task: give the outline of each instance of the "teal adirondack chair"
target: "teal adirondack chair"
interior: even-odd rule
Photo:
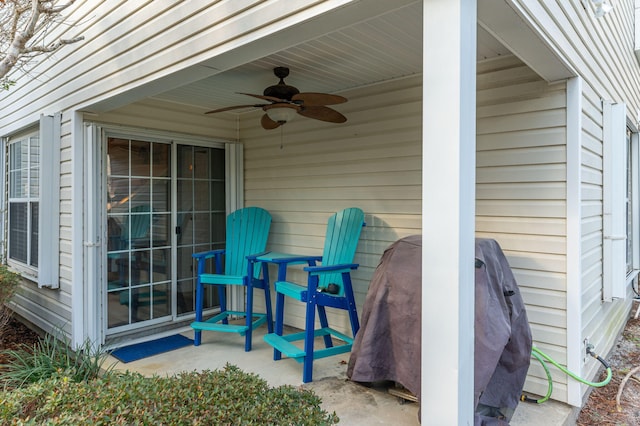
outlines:
[[[193,254],[198,266],[198,272],[196,290],[196,317],[191,326],[195,331],[194,342],[195,346],[201,345],[201,331],[235,332],[245,336],[245,351],[250,351],[252,343],[251,339],[253,329],[267,322],[269,332],[273,332],[273,325],[271,309],[271,301],[266,264],[262,265],[262,278],[260,278],[261,268],[254,268],[255,264],[248,261],[247,256],[264,252],[268,237],[272,216],[264,209],[257,207],[248,207],[236,211],[227,216],[226,227],[226,248]],[[220,313],[203,322],[204,285],[213,285],[217,286],[221,309]],[[227,309],[226,302],[225,287],[230,285],[246,287],[246,300],[245,311],[232,311]],[[261,288],[265,291],[266,309],[264,313],[253,313],[253,288]],[[205,260],[214,257],[216,273],[205,273]],[[229,324],[229,316],[245,316],[245,325]],[[224,269],[221,267],[224,256]]]
[[[364,212],[358,208],[348,208],[333,215],[328,222],[323,253],[322,257],[308,257],[309,265],[303,269],[308,273],[307,286],[287,281],[279,281],[275,283],[276,299],[276,315],[275,332],[265,335],[264,340],[274,348],[274,360],[279,360],[283,354],[303,364],[303,382],[312,382],[313,360],[351,351],[352,344],[359,327],[359,323],[351,280],[351,271],[357,269],[359,265],[352,263],[364,222]],[[304,331],[283,336],[284,305],[285,295],[306,304],[306,318]],[[352,333],[350,337],[329,327],[325,307],[348,310]],[[323,336],[325,347],[314,350],[314,337]],[[304,339],[304,350],[290,343]],[[317,310],[321,329],[315,329],[315,316]],[[332,337],[345,343],[334,347]],[[316,259],[322,262],[320,267],[315,264]]]

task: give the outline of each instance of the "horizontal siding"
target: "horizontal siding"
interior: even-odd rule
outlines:
[[[607,353],[613,346],[618,331],[623,327],[630,304],[630,300],[602,303],[602,100],[610,100],[615,103],[624,102],[631,122],[637,122],[636,114],[640,109],[640,67],[633,51],[636,31],[635,1],[616,2],[612,11],[604,19],[596,19],[591,12],[591,7],[585,7],[583,1],[534,2],[523,0],[515,0],[516,7],[530,19],[533,26],[541,29],[547,39],[551,40],[555,49],[580,75],[583,82],[581,150],[581,240],[582,338],[588,338],[596,347],[600,353]],[[600,365],[591,360],[583,366],[582,377],[593,378]],[[583,385],[581,392],[587,391]]]
[[[64,118],[61,149],[60,224],[60,289],[55,291],[38,289],[28,282],[14,301],[18,313],[45,330],[61,326],[70,333],[71,323],[72,262],[79,254],[72,251],[72,228],[82,227],[82,218],[72,217],[72,139],[69,112],[78,109],[85,111],[87,120],[91,120],[233,140],[237,137],[237,125],[218,117],[206,117],[191,107],[141,99],[221,71],[212,67],[197,67],[176,77],[174,73],[307,18],[304,14],[331,8],[324,1],[308,0],[293,2],[282,2],[276,6],[260,0],[247,0],[215,2],[153,1],[101,1],[79,0],[65,12],[65,24],[50,28],[46,35],[52,39],[73,37],[79,34],[85,37],[83,41],[65,47],[47,60],[33,62],[28,75],[9,91],[0,91],[0,105],[11,105],[11,108],[0,108],[0,128],[3,136],[38,122],[39,115],[62,111]],[[107,114],[91,114],[99,111],[91,105],[109,99],[109,108],[126,105]],[[132,88],[138,88],[135,94],[122,95]],[[16,78],[21,69],[8,77]],[[254,22],[264,23],[259,28]]]
[[[566,220],[559,218],[544,218],[540,217],[528,218],[526,221],[519,218],[507,217],[477,216],[476,221],[476,227],[483,230],[483,232],[490,233],[500,232],[505,233],[516,234],[524,231],[529,234],[538,235],[564,236],[566,232]]]
[[[302,119],[289,123],[281,131],[265,132],[257,125],[258,115],[249,113],[241,118],[242,141],[245,145],[246,189],[245,204],[261,204],[274,212],[274,234],[270,243],[284,251],[316,252],[322,247],[324,223],[331,212],[355,204],[365,209],[367,222],[355,259],[363,265],[354,275],[359,307],[382,250],[398,238],[420,232],[421,208],[421,80],[409,79],[344,93],[352,100],[339,108],[350,118],[338,131],[328,124]],[[38,77],[0,94],[0,104],[13,106],[0,110],[0,127],[9,133],[37,121],[39,113],[89,107],[95,102],[119,96],[133,87],[143,87],[129,106],[89,118],[99,121],[230,139],[237,138],[236,125],[214,117],[205,120],[199,112],[180,106],[141,98],[189,82],[170,80],[168,86],[144,86],[178,70],[225,52],[301,19],[297,15],[324,3],[320,1],[281,2],[279,10],[262,1],[206,2],[129,2],[123,0],[108,2],[79,1],[70,9],[73,26],[58,26],[52,36],[84,34],[85,40],[56,54],[56,61],[44,61],[31,71]],[[477,236],[496,238],[503,247],[524,294],[536,342],[557,360],[566,363],[566,249],[565,84],[547,84],[514,56],[478,63],[477,121]],[[593,19],[580,1],[537,2],[513,0],[515,6],[583,78],[581,193],[582,333],[600,348],[611,348],[631,302],[601,303],[602,279],[602,98],[627,103],[631,116],[640,109],[640,72],[632,51],[634,28],[633,2],[619,2],[607,19]],[[64,123],[61,172],[60,291],[40,290],[27,283],[15,299],[20,313],[39,325],[68,323],[71,296],[72,228],[82,221],[72,217],[71,137],[68,120]],[[538,394],[546,382],[540,367],[533,365],[526,388]],[[565,376],[558,378],[554,397],[566,397]],[[249,34],[256,16],[265,24],[260,35]],[[289,319],[300,322],[301,307],[293,306]],[[195,79],[217,71],[201,68]],[[586,367],[588,373],[595,373],[594,362]],[[347,327],[344,314],[334,314]],[[304,279],[299,270],[294,278]]]
[[[70,152],[71,140],[68,122],[64,122],[61,129],[60,202],[60,230],[59,253],[60,260],[59,279],[59,288],[54,290],[46,288],[39,289],[34,282],[24,282],[12,303],[15,312],[44,331],[57,335],[62,331],[67,337],[71,337],[72,282],[71,267],[72,252],[71,247],[71,235],[74,224],[71,214],[71,169]],[[81,221],[74,226],[82,226]]]
[[[598,352],[605,354],[609,352],[626,321],[631,299],[619,300],[609,303],[603,302],[603,176],[602,168],[603,162],[602,155],[603,151],[602,106],[601,100],[592,87],[586,86],[583,91],[582,137],[581,158],[581,185],[582,195],[581,234],[582,292],[581,296],[582,338],[587,340],[597,348]],[[588,358],[583,365],[583,377],[594,377],[600,366]]]
[[[182,134],[212,138],[218,138],[231,141],[237,139],[237,131],[234,123],[220,118],[202,114],[202,111],[187,106],[150,99],[146,99],[108,112],[97,114],[86,114],[84,119],[105,124],[114,124],[120,126],[128,126]]]
[[[17,294],[13,297],[11,305],[13,310],[20,316],[26,319],[41,329],[55,335],[59,335],[61,331],[67,336],[71,336],[71,302],[70,298],[71,288],[67,283],[60,282],[60,288],[56,290],[46,290],[38,289],[34,283],[28,282],[24,282],[21,286]]]
[[[256,0],[206,2],[190,1],[95,1],[85,0],[76,2],[65,14],[67,25],[60,25],[52,30],[51,37],[61,35],[69,37],[81,34],[85,40],[68,46],[55,54],[56,61],[40,61],[29,73],[40,78],[24,78],[9,92],[0,92],[0,104],[7,104],[10,97],[13,108],[0,109],[0,127],[10,131],[35,121],[40,112],[73,109],[86,109],[89,105],[118,96],[133,88],[139,88],[137,98],[125,97],[117,100],[123,105],[216,73],[235,65],[232,59],[220,60],[210,67],[199,66],[175,79],[171,74],[225,53],[299,22],[332,7],[324,1],[312,0],[273,3]],[[41,84],[44,78],[48,84]]]
[[[28,283],[25,295],[16,297],[15,302],[16,311],[22,316],[46,331],[52,331],[57,328],[64,328],[65,332],[70,332],[72,302],[73,280],[72,270],[74,255],[72,247],[72,233],[74,227],[82,227],[82,218],[74,218],[72,210],[72,201],[73,170],[71,148],[72,140],[70,120],[66,119],[62,124],[60,194],[60,288],[54,291],[38,288]],[[234,140],[237,133],[232,123],[189,111],[179,105],[149,100],[145,100],[107,113],[88,115],[84,118],[102,123],[173,132],[188,131],[190,135],[204,137],[216,135],[221,139]]]
[[[521,290],[534,339],[536,345],[550,348],[556,359],[566,358],[567,295],[566,290],[566,173],[566,93],[564,84],[549,84],[543,81],[530,69],[512,58],[502,58],[479,67],[478,86],[476,181],[476,237],[496,239],[505,253]],[[545,395],[547,383],[545,371],[533,361],[524,387],[526,391]],[[566,399],[566,377],[556,374],[554,398]]]
[[[395,81],[345,93],[350,102],[340,105],[340,111],[348,117],[347,123],[336,125],[299,117],[282,127],[282,131],[266,132],[259,127],[259,114],[242,115],[241,141],[245,147],[245,205],[257,205],[272,211],[273,221],[269,244],[272,249],[288,252],[320,254],[323,246],[327,220],[332,213],[346,207],[355,206],[364,209],[366,225],[362,232],[355,258],[360,267],[353,275],[357,306],[361,311],[371,278],[383,252],[392,243],[405,236],[421,233],[421,79],[417,77]],[[290,302],[285,310],[285,322],[303,328],[304,304]],[[331,309],[329,322],[346,332],[350,331],[349,320],[344,314]],[[294,281],[306,283],[306,275],[295,267],[287,276]]]
[[[237,136],[237,131],[234,123],[216,116],[204,115],[201,110],[191,107],[151,99],[147,99],[104,113],[87,115],[86,119],[104,123],[113,123],[118,125],[153,129],[157,131],[166,131],[213,138],[219,138],[227,140],[235,140]]]

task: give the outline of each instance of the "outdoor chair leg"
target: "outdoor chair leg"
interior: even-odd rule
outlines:
[[[303,365],[303,383],[312,382],[314,353],[314,341],[315,335],[314,331],[315,325],[315,319],[316,303],[314,295],[310,295],[306,307],[306,314],[305,337],[304,347],[305,353]]]
[[[359,330],[359,323],[356,306],[355,299],[351,282],[350,274],[346,273],[343,273],[343,280],[346,284],[344,288],[345,290],[345,296],[347,299],[347,308],[349,315],[353,336],[355,339],[356,334]]]
[[[196,306],[195,321],[200,322],[202,321],[203,313],[203,299],[204,287],[199,278],[198,277],[196,285]],[[199,346],[201,343],[201,330],[195,330],[194,335],[194,346]]]
[[[276,292],[276,311],[275,330],[275,334],[279,336],[283,336],[284,302],[284,294]],[[277,361],[281,359],[282,355],[280,351],[274,348],[274,352],[273,359]]]
[[[248,352],[251,350],[252,340],[253,311],[253,293],[252,278],[249,276],[246,280],[247,303],[246,310],[246,324],[247,330],[245,336],[245,351]]]
[[[328,322],[325,307],[321,305],[317,305],[317,309],[320,322],[322,328],[324,328],[328,327]],[[330,335],[328,334],[327,334],[323,336],[325,347],[332,347],[333,345],[332,339]]]
[[[270,292],[270,285],[268,271],[268,266],[267,262],[262,264],[263,276],[263,284],[265,295],[267,322],[268,333],[273,333],[273,327],[274,329],[273,321],[272,306]]]

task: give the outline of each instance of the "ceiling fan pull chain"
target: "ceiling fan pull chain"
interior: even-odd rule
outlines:
[[[280,148],[282,151],[283,147],[283,126],[280,126],[281,132],[281,141]]]

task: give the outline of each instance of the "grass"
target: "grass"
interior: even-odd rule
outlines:
[[[74,351],[70,347],[59,332],[56,336],[48,334],[31,348],[24,345],[18,349],[8,350],[3,351],[11,361],[7,364],[3,365],[2,380],[6,389],[17,388],[46,379],[57,376],[64,376],[74,382],[88,381],[96,378],[100,375],[108,354],[92,344],[88,339],[83,346]],[[113,368],[109,366],[108,371]]]

